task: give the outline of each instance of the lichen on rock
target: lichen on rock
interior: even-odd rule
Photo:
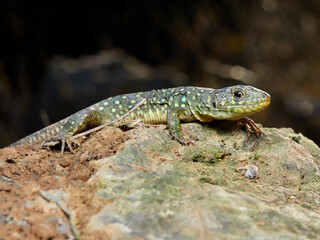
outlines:
[[[91,218],[86,228],[87,233],[109,229],[118,229],[114,232],[108,231],[112,239],[129,239],[134,237],[167,239],[265,238],[294,238],[298,236],[312,239],[320,235],[319,192],[319,148],[310,140],[288,129],[274,129],[264,128],[265,135],[261,138],[256,138],[239,129],[225,131],[196,123],[183,124],[183,131],[192,137],[199,132],[195,146],[180,146],[167,138],[167,131],[151,128],[137,129],[132,132],[133,139],[125,143],[124,151],[101,161],[118,168],[117,173],[121,178],[110,179],[109,175],[114,173],[114,168],[101,168],[88,182],[98,182],[104,186],[98,190],[97,198],[110,198],[111,193],[114,200]],[[241,175],[236,168],[254,165],[260,170],[258,176],[250,180]],[[118,162],[122,159],[127,159],[126,165],[119,165]],[[130,173],[126,170],[129,164],[131,168]]]

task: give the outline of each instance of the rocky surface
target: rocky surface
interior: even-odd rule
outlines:
[[[67,152],[62,155],[58,149],[45,149],[39,150],[37,145],[0,149],[0,239],[66,239],[75,237],[68,218],[56,202],[62,203],[74,216],[75,225],[82,239],[318,239],[320,235],[320,176],[319,172],[320,158],[320,148],[310,140],[290,129],[262,128],[265,134],[261,139],[248,133],[235,123],[222,121],[206,125],[195,123],[183,124],[183,132],[186,137],[194,140],[195,146],[183,146],[171,139],[165,126],[143,125],[125,132],[113,127],[108,127],[82,140],[81,145],[74,154]],[[48,201],[41,196],[42,191],[48,192],[54,201]]]

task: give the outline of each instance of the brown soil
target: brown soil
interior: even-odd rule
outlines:
[[[128,139],[128,134],[116,128],[108,127],[97,133],[92,134],[89,138],[82,140],[81,148],[77,148],[74,154],[67,151],[61,155],[59,148],[53,150],[43,149],[39,150],[39,144],[0,149],[0,239],[65,239],[71,236],[69,221],[67,217],[57,205],[42,198],[40,194],[40,190],[49,191],[57,191],[64,197],[68,198],[66,207],[74,213],[77,227],[80,232],[85,225],[90,216],[98,212],[106,202],[105,200],[98,200],[93,197],[96,190],[94,186],[89,186],[87,181],[96,170],[94,164],[95,160],[111,156],[121,149],[122,143]],[[81,236],[81,239],[94,239],[100,236]]]

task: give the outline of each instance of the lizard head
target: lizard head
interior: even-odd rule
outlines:
[[[197,94],[197,105],[191,103],[191,109],[194,115],[197,119],[201,121],[206,122],[210,121],[214,119],[218,119],[237,120],[253,114],[262,110],[267,107],[270,103],[271,98],[269,94],[263,91],[251,86],[237,85],[216,90],[212,89],[208,89],[204,88],[201,92],[201,94]]]

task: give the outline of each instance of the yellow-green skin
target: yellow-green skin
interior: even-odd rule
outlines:
[[[26,137],[10,145],[9,147],[28,144],[52,139],[59,140],[69,140],[75,134],[118,118],[137,105],[142,99],[146,99],[146,103],[140,106],[121,122],[124,124],[129,121],[137,119],[141,119],[144,123],[155,124],[167,123],[172,136],[183,144],[184,142],[180,129],[180,121],[185,122],[191,122],[197,120],[203,122],[208,122],[215,119],[222,120],[238,120],[260,111],[268,106],[271,99],[269,94],[251,86],[238,85],[215,90],[215,89],[195,87],[182,87],[167,89],[149,91],[123,95],[112,97],[97,103],[45,128]]]

